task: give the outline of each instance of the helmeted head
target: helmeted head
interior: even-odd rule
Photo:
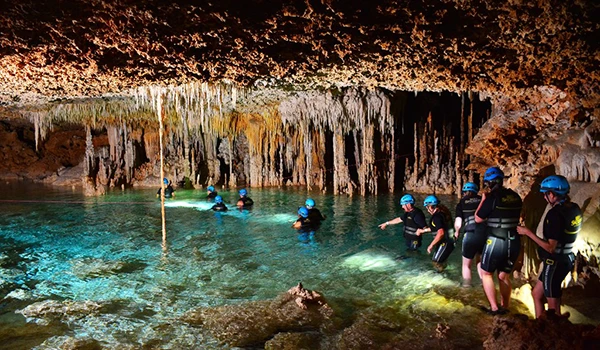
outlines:
[[[298,215],[304,218],[307,218],[309,214],[308,209],[305,207],[300,207],[298,210]]]
[[[243,189],[239,190],[239,195],[241,196],[245,196],[247,195],[247,191],[246,189]]]
[[[169,182],[167,178],[163,178],[163,183],[166,185],[168,185]]]
[[[215,190],[214,186],[210,185],[212,186],[208,186],[207,189],[207,191],[214,192]]]
[[[426,197],[424,201],[424,206],[427,207],[436,207],[440,203],[438,198],[434,195],[430,195]]]
[[[218,195],[217,195],[214,200],[215,200],[215,203],[222,203],[223,201],[223,200],[222,196]]]
[[[308,198],[305,202],[305,206],[308,208],[311,208],[315,206],[315,202],[312,198]]]
[[[567,180],[564,176],[558,175],[552,175],[547,177],[542,181],[540,191],[541,193],[551,192],[559,196],[559,197],[563,197],[567,195],[570,190],[570,186]]]
[[[491,167],[486,170],[486,171],[483,178],[485,186],[490,188],[493,189],[498,185],[502,184],[504,178],[504,174],[502,170],[498,167]]]
[[[479,191],[479,187],[474,183],[472,182],[469,182],[465,183],[462,189],[463,194],[464,193],[467,192],[471,192],[476,193]]]
[[[415,201],[415,198],[410,194],[406,194],[400,198],[400,205],[403,206],[409,204],[410,204],[414,205]]]
[[[491,167],[486,170],[486,171],[484,175],[484,181],[492,181],[498,179],[502,179],[504,178],[504,174],[502,170],[498,167]]]

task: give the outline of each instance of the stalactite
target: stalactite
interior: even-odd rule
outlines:
[[[345,154],[345,141],[341,131],[339,130],[334,133],[333,153],[334,163],[333,190],[334,194],[346,193],[351,195],[354,187],[349,175],[347,160]]]
[[[374,125],[367,125],[361,138],[362,151],[363,150],[359,169],[358,169],[361,192],[361,196],[370,193],[377,194],[377,183],[376,168],[375,151],[373,143],[374,139]]]
[[[58,121],[81,122],[94,128],[106,130],[109,141],[106,157],[98,156],[102,168],[101,180],[108,186],[133,182],[151,175],[158,177],[157,165],[158,153],[164,152],[166,174],[176,182],[189,177],[194,186],[225,181],[236,187],[239,178],[243,178],[247,186],[277,186],[284,183],[284,174],[291,174],[293,184],[325,190],[327,177],[326,158],[333,157],[337,192],[352,192],[356,186],[363,193],[377,193],[377,176],[387,177],[389,191],[394,189],[395,170],[394,119],[390,110],[390,99],[383,90],[370,90],[355,88],[324,92],[299,92],[271,105],[263,106],[261,110],[243,111],[236,110],[237,103],[248,98],[248,91],[229,84],[192,83],[179,86],[159,86],[141,87],[130,92],[131,98],[84,100],[54,105],[30,113],[45,113],[43,117],[33,118],[37,132],[36,139],[43,139],[45,131]],[[345,139],[352,132],[356,139],[354,144],[358,179],[358,184],[352,184],[345,152]],[[141,170],[135,168],[136,155],[131,133],[139,134],[144,154],[152,163]],[[165,125],[165,148],[159,147],[160,139],[156,131],[158,113]],[[242,135],[247,142],[247,154],[238,154],[233,142]],[[423,162],[418,169],[424,169],[427,163],[427,142],[423,139],[422,155],[415,157]],[[216,146],[228,139],[229,151],[217,152]],[[229,167],[228,178],[221,173],[220,162],[225,162]],[[376,154],[382,154],[388,166],[376,164]],[[332,141],[337,150],[335,156],[324,146]],[[209,174],[200,174],[205,164]],[[374,142],[375,135],[379,135],[382,142]],[[333,131],[336,135],[333,141],[330,136]]]
[[[385,148],[388,152],[383,152],[383,154],[387,154],[389,158],[388,159],[387,177],[388,181],[388,189],[390,193],[394,193],[395,187],[395,175],[396,161],[395,146],[394,148],[395,142],[395,137],[393,133],[387,137],[383,134],[381,135],[382,139],[381,143]],[[383,141],[387,139],[387,142]]]

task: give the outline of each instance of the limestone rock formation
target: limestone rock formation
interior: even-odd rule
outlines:
[[[251,346],[263,343],[280,333],[304,333],[326,327],[333,312],[324,302],[322,296],[305,289],[300,285],[270,301],[260,301],[237,305],[224,306],[213,308],[202,308],[190,311],[184,317],[184,321],[193,324],[200,324],[211,332],[215,338],[232,346],[241,347]]]

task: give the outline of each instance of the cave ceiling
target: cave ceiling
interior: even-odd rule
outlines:
[[[555,87],[591,101],[598,101],[599,23],[600,14],[598,1],[427,1],[423,0],[359,1],[350,0],[336,1],[180,1],[50,1],[4,0],[0,17],[0,103],[6,107],[74,98],[121,95],[133,88],[150,85],[175,85],[193,82],[228,82],[247,87],[273,86],[284,89],[321,89],[349,86],[383,87],[408,91],[479,91],[510,94],[519,89],[544,85]]]

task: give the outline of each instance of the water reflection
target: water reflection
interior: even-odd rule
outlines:
[[[160,208],[153,189],[115,192],[99,198],[86,198],[73,191],[64,191],[31,185],[24,186],[6,187],[1,199],[43,199],[61,201],[62,204],[30,202],[0,202],[0,247],[3,253],[0,262],[1,293],[4,298],[10,293],[29,295],[17,303],[4,306],[4,312],[12,312],[39,301],[55,300],[91,301],[109,303],[111,307],[101,312],[68,321],[68,331],[52,329],[38,336],[39,343],[54,335],[70,334],[91,337],[112,346],[127,344],[152,344],[163,347],[178,334],[198,334],[198,330],[178,320],[184,313],[199,306],[215,306],[270,299],[301,281],[309,288],[321,291],[335,304],[341,315],[352,315],[374,305],[396,309],[397,303],[420,298],[434,287],[458,284],[460,252],[451,255],[449,269],[443,275],[432,272],[429,263],[430,257],[424,254],[397,261],[403,249],[401,224],[385,231],[378,230],[377,224],[386,218],[398,216],[401,212],[396,195],[363,197],[333,196],[288,189],[253,189],[254,209],[219,213],[208,210],[213,204],[204,200],[204,191],[178,191],[177,200],[166,200],[167,238],[162,240]],[[317,206],[327,218],[318,230],[298,234],[291,226],[299,206],[303,204],[308,195],[316,200]],[[190,341],[189,346],[207,347],[215,341],[206,334]],[[219,191],[225,202],[231,205],[237,197],[237,191]],[[13,327],[0,319],[0,331]]]

